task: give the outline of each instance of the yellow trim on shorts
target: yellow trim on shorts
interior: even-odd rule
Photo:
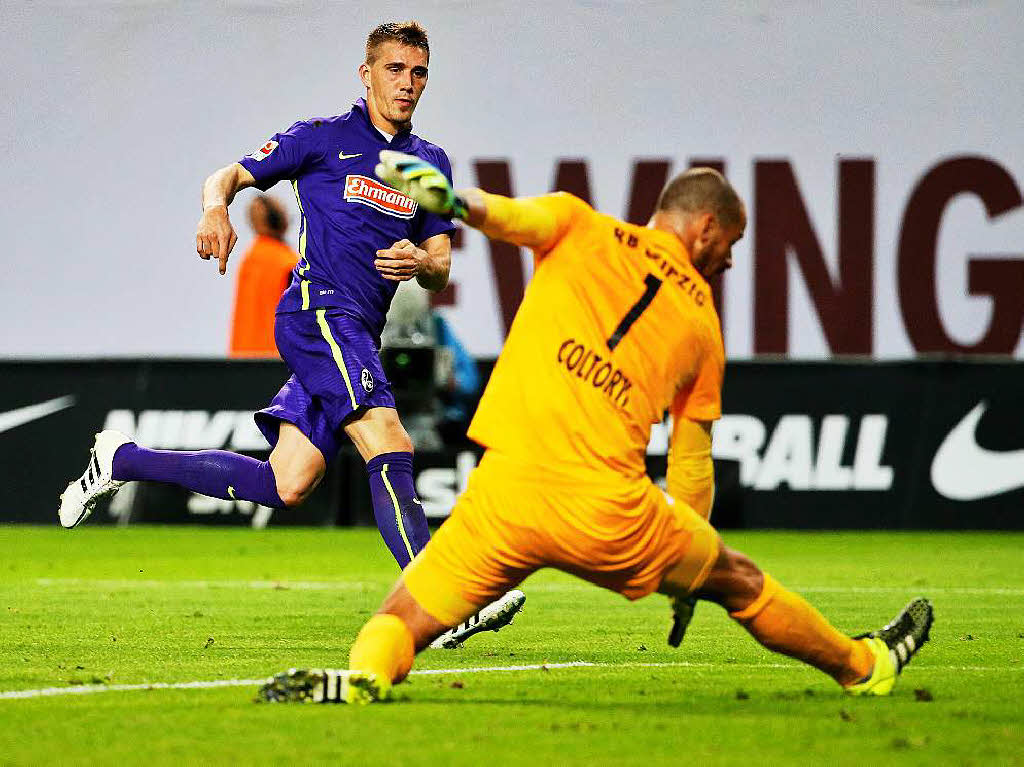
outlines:
[[[322,335],[327,342],[331,350],[334,360],[344,379],[351,402],[353,410],[358,409],[358,403],[355,396],[340,347],[334,339],[329,326],[326,320],[326,309],[316,309],[316,315],[318,324],[321,330]]]
[[[381,477],[393,503],[397,526],[407,550],[410,560],[415,556],[406,533],[403,522],[399,503],[392,486],[387,477],[387,471],[390,465],[386,463],[382,466],[381,473]]]

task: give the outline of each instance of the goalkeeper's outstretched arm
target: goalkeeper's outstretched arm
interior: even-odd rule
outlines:
[[[460,218],[489,237],[536,249],[543,249],[557,238],[568,224],[569,215],[566,206],[545,205],[540,198],[510,198],[473,189],[455,192],[442,172],[418,157],[388,150],[380,152],[380,163],[376,169],[377,176],[390,185],[410,196],[431,212]]]
[[[476,189],[467,189],[458,194],[464,201],[467,213],[465,220],[467,224],[481,230],[487,237],[534,249],[542,249],[559,235],[560,221],[554,211],[533,198],[510,198]]]

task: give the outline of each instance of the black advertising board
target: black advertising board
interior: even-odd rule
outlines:
[[[738,516],[745,527],[928,529],[1021,529],[1024,519],[1024,365],[1015,362],[940,360],[909,362],[744,363],[728,365],[724,394],[725,414],[714,430],[715,459],[736,461],[739,471]]]
[[[0,362],[0,459],[5,467],[6,491],[0,504],[0,521],[57,524],[58,497],[68,483],[84,471],[95,432],[112,427],[129,434],[149,448],[186,450],[227,449],[266,459],[270,448],[253,423],[252,412],[268,403],[289,375],[284,363],[271,361],[137,360]],[[337,513],[330,495],[333,478],[327,477],[324,486],[300,509],[273,512],[248,503],[211,499],[157,483],[128,483],[110,503],[101,503],[86,524],[142,522],[198,522],[263,526],[269,524],[334,524]]]
[[[727,368],[723,418],[715,425],[716,503],[713,521],[724,528],[1024,529],[1024,364],[1011,361],[938,360],[907,362],[733,362]],[[148,447],[171,449],[232,449],[265,459],[268,447],[252,423],[252,411],[267,404],[288,374],[282,363],[269,361],[99,360],[0,363],[0,458],[5,468],[5,492],[0,503],[0,521],[56,524],[57,495],[83,470],[93,434],[103,427],[120,428]],[[205,498],[155,483],[126,485],[109,509],[100,507],[88,524],[119,522],[186,522],[253,525],[373,523],[364,473],[358,456],[348,449],[333,463],[321,488],[301,509],[274,512],[247,504]],[[452,447],[416,454],[417,490],[430,517],[443,519],[479,457],[479,450]],[[655,425],[647,463],[653,478],[663,477],[668,425]]]

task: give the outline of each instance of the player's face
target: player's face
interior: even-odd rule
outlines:
[[[712,217],[706,228],[702,232],[695,245],[695,252],[693,256],[693,262],[698,271],[707,279],[728,270],[732,265],[732,257],[731,248],[744,234],[746,226],[746,212],[742,209],[739,223],[735,226],[723,228],[719,224],[716,218]]]
[[[393,41],[387,41],[378,46],[374,63],[361,65],[360,73],[363,83],[367,88],[367,101],[373,116],[378,116],[398,129],[410,124],[413,113],[427,83],[428,75],[428,54],[420,48],[406,45]]]

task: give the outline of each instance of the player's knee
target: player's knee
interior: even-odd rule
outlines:
[[[414,447],[411,438],[401,422],[396,415],[388,421],[384,430],[389,448],[390,452],[405,452],[414,453]]]
[[[297,474],[285,472],[276,477],[277,492],[279,497],[286,508],[293,508],[304,502],[318,485],[321,475]]]
[[[403,434],[400,438],[400,444],[403,444],[401,449],[403,452],[414,453],[414,446],[409,435],[402,429]]]
[[[289,508],[299,505],[309,496],[319,483],[326,470],[326,463],[319,449],[311,442],[307,436],[291,423],[283,422],[280,426],[279,440],[270,454],[269,462],[273,475],[277,493],[284,507]]]
[[[301,504],[305,497],[305,496],[298,492],[293,491],[279,485],[278,488],[278,494],[285,508],[293,508]]]
[[[396,452],[413,452],[413,442],[399,419],[395,410],[390,408],[374,408],[359,415],[345,425],[345,431],[365,461],[382,454]]]
[[[414,453],[414,446],[410,437],[405,429],[401,424],[397,423],[384,431],[384,439],[381,443],[381,450],[384,452],[401,452]]]
[[[698,597],[716,602],[731,612],[741,610],[758,598],[763,587],[763,574],[756,564],[748,557],[740,552],[730,549],[722,544],[718,556],[707,579],[698,592]]]

